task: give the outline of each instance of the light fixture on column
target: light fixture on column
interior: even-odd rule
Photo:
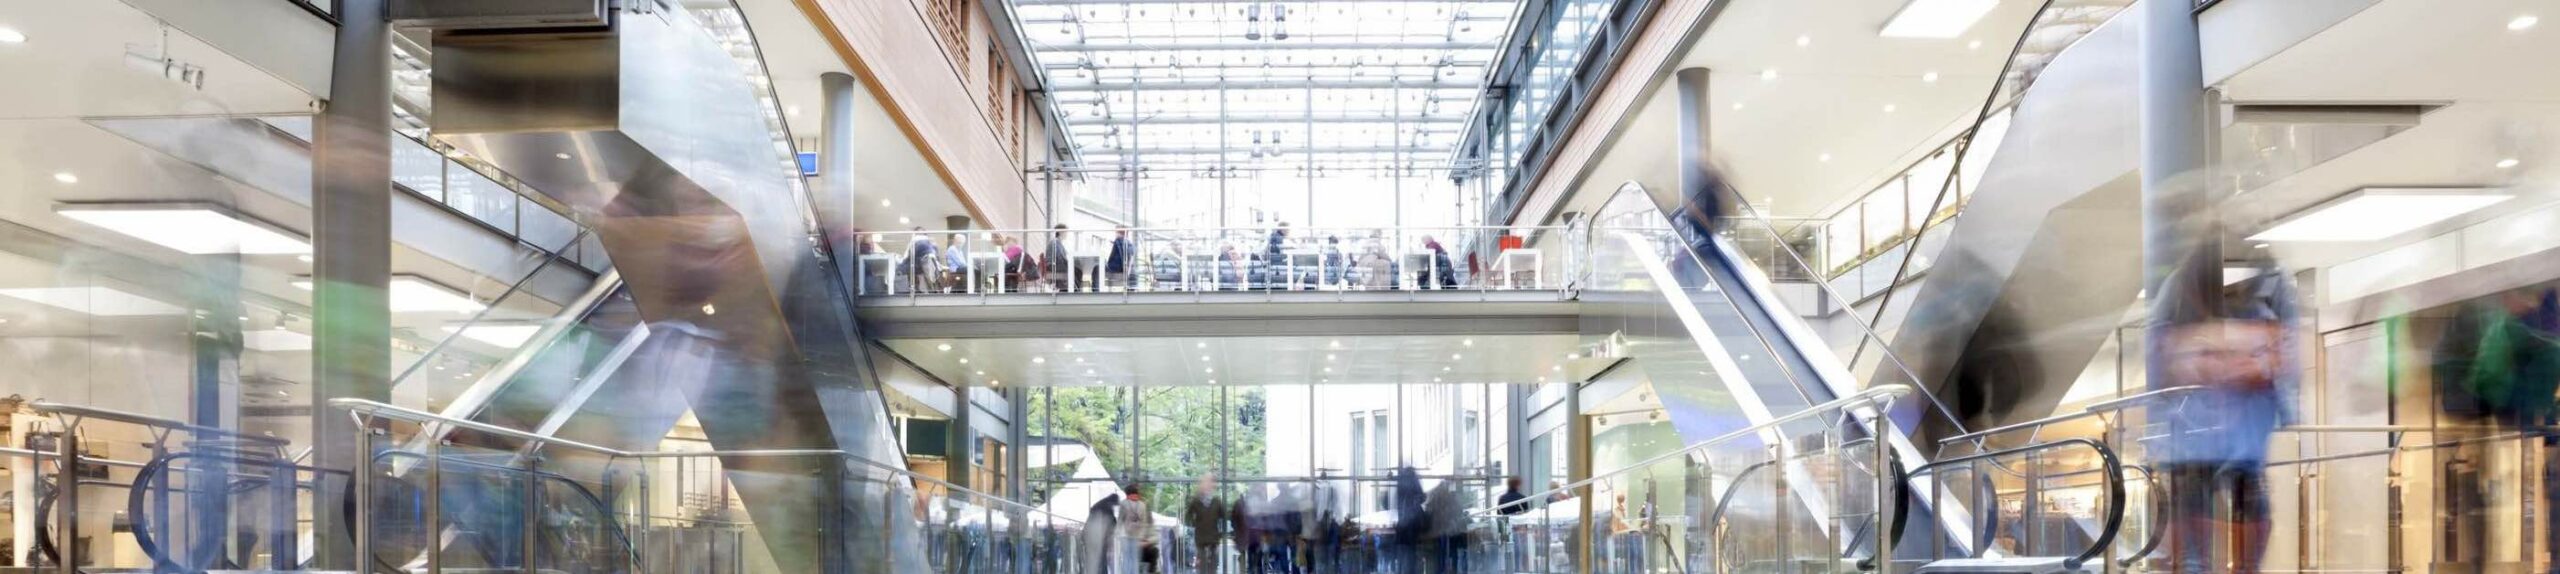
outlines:
[[[391,311],[397,313],[438,312],[471,313],[486,309],[487,305],[460,291],[415,275],[402,274],[393,276],[388,285],[387,299]],[[290,282],[296,288],[311,291],[314,287],[312,279],[305,277],[295,279]]]
[[[2457,217],[2513,198],[2513,194],[2482,188],[2363,188],[2286,217],[2247,239],[2262,242],[2346,242],[2379,240]]]

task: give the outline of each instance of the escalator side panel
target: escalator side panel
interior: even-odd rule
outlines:
[[[870,387],[845,291],[812,239],[816,232],[769,130],[758,92],[734,58],[687,14],[644,3],[622,5],[609,32],[534,34],[437,33],[434,50],[437,136],[496,165],[572,208],[597,235],[622,274],[651,336],[618,378],[597,394],[611,398],[563,431],[614,435],[607,445],[654,444],[689,406],[713,446],[719,450],[836,449],[873,456],[894,445],[875,387]],[[787,571],[848,571],[849,554],[821,550],[834,530],[818,521],[836,484],[819,479],[841,471],[840,461],[813,457],[723,459],[722,463],[773,557]],[[897,457],[872,456],[872,460],[898,465]]]
[[[1992,152],[1982,182],[1925,281],[1911,295],[1911,311],[1890,348],[1973,429],[2048,414],[2139,291],[2138,110],[2133,78],[2138,74],[2138,14],[2113,18],[2055,58],[2025,94],[1998,149]],[[1922,405],[1910,404],[1898,409],[1898,419],[1923,425],[1917,434],[1925,444],[1954,433],[1936,417],[1920,417]],[[1871,380],[1900,379],[1899,374],[1879,372]]]

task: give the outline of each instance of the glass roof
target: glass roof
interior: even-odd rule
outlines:
[[[1164,0],[1014,0],[1029,51],[1042,70],[1085,168],[1144,166],[1151,170],[1302,169],[1310,165],[1333,167],[1446,166],[1517,4],[1480,0],[1243,2]]]

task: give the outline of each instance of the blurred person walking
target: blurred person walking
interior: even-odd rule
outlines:
[[[1140,568],[1139,572],[1153,574],[1158,572],[1160,550],[1157,545],[1157,533],[1150,509],[1137,483],[1133,482],[1123,488],[1119,520],[1126,530],[1126,535],[1137,547]]]
[[[1081,572],[1093,574],[1108,574],[1115,561],[1113,555],[1119,533],[1118,517],[1122,503],[1121,495],[1113,494],[1104,497],[1089,508],[1079,539],[1079,549],[1082,559]]]
[[[1134,278],[1136,249],[1129,235],[1129,230],[1125,225],[1115,229],[1115,235],[1108,253],[1104,271],[1107,278],[1107,285],[1120,288],[1132,288],[1135,284]]]
[[[2486,439],[2511,433],[2540,438],[2536,448],[2548,449],[2556,437],[2550,430],[2555,414],[2555,387],[2560,381],[2560,294],[2546,287],[2539,290],[2515,290],[2463,302],[2433,350],[2432,375],[2443,417],[2437,426],[2446,431],[2438,438],[2459,445],[2443,451],[2449,454],[2444,470],[2443,511],[2456,517],[2446,561],[2479,571],[2490,563],[2491,516],[2504,496],[2492,495],[2502,486],[2527,484],[2523,468],[2491,453],[2505,447],[2505,442]],[[2546,462],[2540,503],[2552,508],[2551,464]],[[2546,551],[2560,554],[2560,531],[2546,530]],[[2547,511],[2546,526],[2560,525]]]
[[[1221,560],[1220,545],[1225,536],[1225,526],[1227,522],[1226,507],[1217,497],[1217,481],[1214,475],[1200,477],[1192,496],[1186,503],[1182,518],[1184,524],[1192,529],[1195,552],[1193,569],[1198,574],[1217,574]]]
[[[2149,447],[2170,481],[2169,572],[2228,572],[2256,574],[2271,526],[2265,472],[2269,438],[2275,429],[2295,422],[2294,397],[2301,374],[2296,290],[2288,272],[2267,261],[2248,279],[2196,298],[2160,297],[2154,301],[2150,320],[2158,324],[2155,388],[2195,387],[2190,396],[2154,410],[2151,418],[2167,426],[2166,440]],[[2194,280],[2190,274],[2220,271],[2218,267],[2177,269],[2165,280],[2171,284]]]
[[[1043,260],[1044,274],[1048,276],[1053,292],[1068,292],[1074,285],[1074,267],[1066,245],[1069,235],[1066,224],[1059,224],[1054,226]]]

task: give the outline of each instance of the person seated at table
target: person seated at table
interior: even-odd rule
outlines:
[[[998,235],[995,240],[1001,248],[1003,269],[1002,271],[1004,291],[1018,291],[1022,289],[1023,279],[1030,266],[1026,265],[1024,250],[1019,239],[1011,236]]]
[[[965,289],[965,284],[971,279],[969,254],[965,232],[951,234],[943,251],[945,258],[944,271],[946,278],[943,289],[947,292],[955,288]]]
[[[1247,272],[1249,263],[1233,243],[1225,243],[1217,260],[1219,264],[1217,281],[1223,290],[1237,290],[1249,276]]]
[[[1347,262],[1340,245],[1340,237],[1336,235],[1327,235],[1322,257],[1323,275],[1322,282],[1327,286],[1335,286],[1343,282],[1346,272],[1345,266]]]

